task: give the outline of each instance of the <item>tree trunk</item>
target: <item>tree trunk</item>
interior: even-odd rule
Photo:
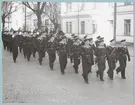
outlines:
[[[37,14],[37,21],[38,19],[37,23],[38,29],[41,29],[42,23],[41,17],[41,13],[37,13],[36,16]]]

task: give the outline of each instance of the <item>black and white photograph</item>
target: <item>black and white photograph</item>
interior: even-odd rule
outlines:
[[[134,34],[134,2],[60,2],[54,2],[24,1],[3,1],[1,4],[1,22],[2,30],[1,34],[2,42],[2,102],[5,103],[73,103],[89,103],[120,104],[133,104],[134,98],[133,94],[134,92],[133,88],[134,84],[133,78],[134,78],[133,66]]]

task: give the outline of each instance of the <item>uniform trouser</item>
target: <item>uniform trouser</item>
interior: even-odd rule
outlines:
[[[107,72],[109,77],[112,78],[113,78],[113,74],[115,74],[113,72],[116,67],[116,64],[115,59],[108,59],[108,65],[109,67],[108,72]]]
[[[36,49],[37,48],[33,47],[33,57],[35,58]]]
[[[27,60],[30,61],[30,56],[31,58],[32,50],[31,52],[29,48],[27,51],[27,52],[26,56],[27,54]]]
[[[10,45],[8,41],[7,44],[7,51],[10,51]]]
[[[23,48],[23,44],[21,42],[19,48],[20,49],[20,53],[21,53]]]
[[[105,65],[105,61],[102,61],[98,63],[98,69],[97,74],[101,75],[100,76],[100,80],[103,80],[103,76],[105,68],[106,68]]]
[[[18,55],[18,48],[14,48],[12,53],[13,55],[13,59],[15,63],[16,61],[16,59]]]
[[[3,46],[5,51],[7,46],[6,43],[6,42],[3,41]]]
[[[66,67],[67,63],[67,55],[64,51],[62,55],[60,53],[59,56],[59,60],[61,73],[64,74],[65,72],[64,71]]]
[[[125,74],[126,62],[126,58],[124,57],[119,57],[119,63],[120,65],[116,70],[118,73],[121,72],[121,77],[124,78],[125,78]]]
[[[39,62],[41,66],[42,64],[42,59],[44,56],[44,50],[42,49],[38,51],[39,58]]]
[[[78,73],[78,67],[80,63],[80,61],[79,56],[78,56],[74,54],[73,57],[74,61],[74,65],[73,66],[76,73]]]
[[[10,43],[9,48],[10,54],[12,51],[12,45]]]
[[[46,53],[44,49],[42,52],[42,57],[45,57],[45,53]]]
[[[73,55],[71,55],[70,58],[71,64],[73,61]]]
[[[51,69],[53,69],[54,63],[54,62],[56,59],[56,53],[54,52],[49,53],[51,52],[48,53],[49,57],[49,65]]]
[[[88,83],[88,77],[90,66],[93,66],[89,64],[88,61],[86,57],[82,57],[82,62],[83,74],[82,75],[86,83],[87,81]]]
[[[23,50],[24,58],[26,58],[27,52],[27,48],[26,44],[23,44]]]

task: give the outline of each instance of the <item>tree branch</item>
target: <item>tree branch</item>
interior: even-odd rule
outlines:
[[[46,5],[46,1],[45,3],[44,1],[41,7],[41,11],[40,9],[41,13],[43,13],[43,11]]]
[[[24,3],[26,2],[22,2],[22,4],[23,4],[30,9],[36,14],[38,12],[32,8],[28,2]]]

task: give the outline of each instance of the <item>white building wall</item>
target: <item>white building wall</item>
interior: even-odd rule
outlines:
[[[117,37],[116,35],[116,40],[119,41],[122,39],[126,39],[128,43],[129,42],[133,42],[133,30],[134,28],[133,29],[134,25],[133,19],[134,21],[133,14],[133,5],[130,5],[124,6],[121,4],[122,5],[119,4],[117,8],[117,27],[116,25],[117,28],[116,33]],[[124,35],[124,19],[131,19],[131,31],[129,36]]]
[[[97,25],[97,30],[98,32],[96,34],[100,35],[106,38],[104,39],[108,41],[113,38],[113,25],[111,25],[108,21],[108,20],[112,20],[114,19],[113,12],[114,10],[113,3],[106,3],[96,2],[98,3],[92,2],[85,2],[87,3],[83,3],[84,7],[82,11],[78,13],[80,18],[79,17],[80,22],[84,20],[86,24],[85,26],[86,30],[85,28],[86,35],[88,32],[89,34],[91,33],[93,29],[92,25],[92,21],[96,21],[95,22]],[[120,2],[118,3],[117,4],[117,25],[116,40],[119,41],[124,38],[128,41],[126,42],[133,42],[133,5],[128,5],[124,6],[124,3]],[[61,8],[62,8],[61,12],[62,20],[61,25],[64,32],[66,32],[66,22],[68,21],[70,22],[71,20],[73,24],[72,27],[72,31],[73,33],[77,33],[78,31],[78,27],[77,14],[78,16],[77,8],[77,4],[76,2],[72,2],[72,8],[71,12],[70,10],[67,11],[66,7],[67,7],[66,3],[61,3]],[[131,19],[131,36],[124,36],[124,19]],[[79,31],[81,31],[81,25],[79,22]],[[80,4],[79,5],[80,7]],[[88,17],[85,17],[86,16]]]

